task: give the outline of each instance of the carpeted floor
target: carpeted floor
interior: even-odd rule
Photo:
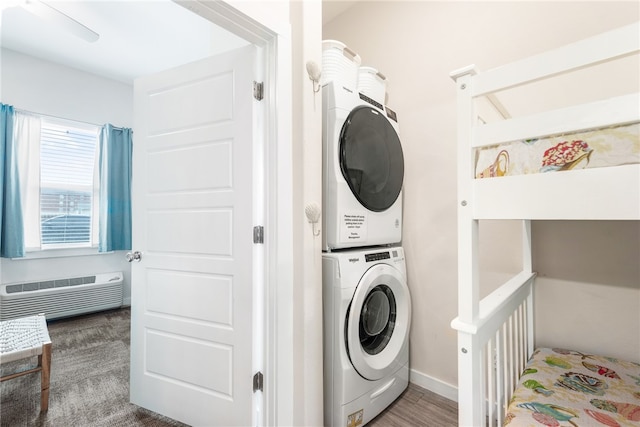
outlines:
[[[142,426],[165,427],[184,426],[182,424],[138,407],[129,403],[130,309],[123,309],[50,322],[48,327],[53,346],[49,409],[46,413],[40,414],[40,374],[27,375],[0,383],[0,427],[49,426],[53,427],[90,426],[113,427]],[[28,367],[24,362],[12,362],[0,367],[3,374]],[[27,362],[34,367],[38,361],[36,356]]]

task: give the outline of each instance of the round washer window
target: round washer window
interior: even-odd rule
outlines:
[[[366,353],[373,355],[380,353],[386,347],[390,340],[395,326],[396,314],[396,302],[393,293],[389,287],[385,285],[378,285],[370,291],[366,298],[360,314],[359,331],[360,344]]]
[[[340,136],[340,164],[343,175],[354,195],[363,206],[372,211],[381,212],[391,207],[398,197],[402,188],[404,172],[404,162],[402,148],[396,131],[379,110],[365,106],[360,106],[352,110],[348,116],[342,128]]]

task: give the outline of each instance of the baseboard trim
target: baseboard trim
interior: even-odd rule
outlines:
[[[458,400],[458,391],[456,386],[447,383],[418,371],[411,369],[410,374],[409,381],[419,386],[451,400],[457,402]]]

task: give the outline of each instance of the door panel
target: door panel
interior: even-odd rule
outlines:
[[[148,175],[150,192],[171,191],[179,191],[186,188],[193,190],[211,188],[211,184],[215,183],[217,189],[231,188],[232,171],[230,165],[232,161],[231,155],[233,146],[231,140],[226,141],[204,142],[196,145],[175,150],[168,150],[151,154],[149,158],[149,170]],[[186,164],[191,161],[191,167],[200,172],[196,174],[192,173],[175,174],[171,182],[164,182],[163,177],[166,173],[165,165],[173,163]],[[165,186],[160,189],[160,185]]]
[[[133,247],[143,253],[141,262],[132,264],[131,399],[133,403],[191,425],[251,425],[254,411],[252,386],[253,292],[254,263],[252,238],[253,218],[253,83],[255,47],[250,46],[137,80],[135,84],[135,124],[133,198]]]
[[[150,135],[159,135],[200,125],[209,125],[219,122],[224,122],[233,119],[234,98],[233,100],[234,76],[233,72],[229,71],[215,75],[204,77],[200,80],[192,80],[175,87],[163,87],[149,93],[148,105],[150,114],[159,119],[150,125],[149,131]],[[184,108],[184,98],[191,99],[198,99],[199,104],[197,108]],[[175,77],[179,79],[179,70],[173,70],[167,73],[169,78]],[[204,97],[206,93],[214,96]]]
[[[197,210],[191,211],[155,212],[149,213],[147,218],[149,230],[162,230],[162,233],[156,232],[149,235],[148,245],[156,251],[190,254],[202,254],[231,256],[233,211],[228,209],[222,209],[218,211],[201,211]]]
[[[179,272],[163,270],[149,270],[147,280],[155,285],[147,288],[147,307],[148,311],[183,317],[195,315],[199,319],[228,327],[232,326],[232,313],[233,281],[231,276]],[[208,302],[204,309],[193,306],[193,298],[203,299]],[[164,299],[164,295],[173,295],[171,300]]]
[[[206,393],[222,394],[226,400],[233,400],[231,371],[232,367],[233,348],[229,346],[215,345],[205,340],[187,339],[183,336],[165,333],[158,331],[150,331],[147,335],[147,348],[150,353],[163,355],[163,357],[149,358],[147,362],[147,371],[149,375],[156,375],[171,381],[180,381],[184,387],[199,387]],[[185,364],[197,366],[208,366],[212,360],[217,362],[208,369],[200,372],[193,371],[185,373],[181,366]]]

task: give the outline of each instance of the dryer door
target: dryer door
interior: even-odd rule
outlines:
[[[402,274],[396,269],[387,264],[378,264],[371,267],[363,276],[355,290],[347,318],[346,343],[351,363],[361,376],[370,380],[377,380],[397,370],[406,360],[400,359],[405,350],[408,338],[411,314],[409,291]]]
[[[362,205],[369,210],[376,212],[384,211],[393,205],[400,193],[402,188],[404,172],[404,163],[402,149],[399,138],[395,130],[381,111],[367,106],[359,106],[352,110],[348,116],[341,130],[339,151],[341,171],[353,194]]]

